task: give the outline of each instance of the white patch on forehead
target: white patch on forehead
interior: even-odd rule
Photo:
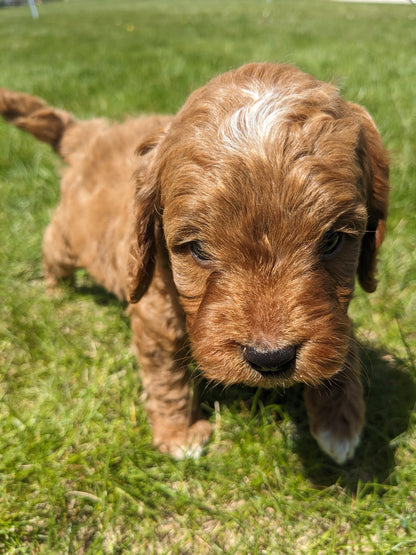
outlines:
[[[243,89],[243,93],[247,95],[247,102],[224,120],[219,130],[219,137],[225,148],[235,151],[240,151],[250,145],[260,147],[267,141],[280,123],[288,120],[296,111],[296,106],[304,103],[306,95],[310,95],[310,91],[306,92],[299,89],[293,90],[285,88],[280,90],[272,89],[267,90]]]
[[[260,91],[256,90],[248,89],[242,89],[242,92],[251,98],[252,100],[257,101],[260,97],[261,96]]]

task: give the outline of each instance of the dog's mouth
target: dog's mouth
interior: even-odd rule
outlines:
[[[256,382],[258,379],[258,384],[267,387],[273,386],[283,382],[292,382],[295,369],[295,363],[289,363],[282,366],[275,368],[265,368],[250,364],[251,373],[255,373]]]
[[[260,367],[254,364],[250,364],[251,369],[257,373],[263,378],[284,378],[288,377],[293,373],[294,369],[294,363],[288,363],[279,367],[275,367],[269,368]]]

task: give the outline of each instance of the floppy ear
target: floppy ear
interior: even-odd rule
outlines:
[[[389,183],[389,159],[388,154],[384,147],[379,133],[371,117],[365,109],[355,104],[349,104],[360,121],[361,127],[361,140],[358,150],[358,155],[363,169],[364,185],[367,196],[367,209],[368,215],[366,232],[362,241],[358,270],[359,281],[364,290],[371,292],[375,290],[377,283],[375,278],[376,260],[377,252],[383,240],[388,209]]]
[[[136,176],[136,185],[135,234],[130,251],[130,257],[128,293],[130,303],[137,303],[146,292],[152,280],[155,265],[156,251],[156,239],[155,235],[156,219],[159,209],[159,194],[154,166],[157,155],[157,146],[167,132],[161,131],[145,139],[139,146],[136,152],[142,158]]]

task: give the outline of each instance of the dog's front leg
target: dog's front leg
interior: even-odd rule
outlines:
[[[359,443],[360,437],[364,422],[365,409],[362,384],[360,379],[359,364],[353,337],[350,343],[350,348],[344,368],[330,380],[326,381],[318,387],[307,386],[305,390],[305,402],[310,421],[310,429],[321,448],[326,453],[339,464],[343,464],[353,456],[355,450]]]
[[[211,426],[208,421],[202,418],[200,413],[196,388],[192,389],[189,359],[183,313],[176,300],[175,294],[165,285],[160,277],[156,275],[148,291],[138,304],[131,306],[131,322],[133,334],[133,344],[141,366],[141,373],[146,402],[146,408],[153,432],[154,444],[161,451],[177,458],[182,458],[187,456],[198,457],[211,436]]]

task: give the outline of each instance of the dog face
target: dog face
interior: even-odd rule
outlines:
[[[365,110],[341,100],[333,86],[318,81],[290,66],[253,64],[219,77],[192,95],[165,133],[141,146],[143,161],[138,180],[138,239],[133,285],[136,301],[151,280],[153,255],[168,256],[175,287],[186,316],[187,328],[194,358],[207,379],[226,384],[243,383],[254,386],[271,387],[299,382],[316,384],[335,375],[343,366],[351,337],[351,326],[347,313],[357,271],[364,289],[374,290],[375,253],[382,239],[387,208],[388,162],[377,131]]]

